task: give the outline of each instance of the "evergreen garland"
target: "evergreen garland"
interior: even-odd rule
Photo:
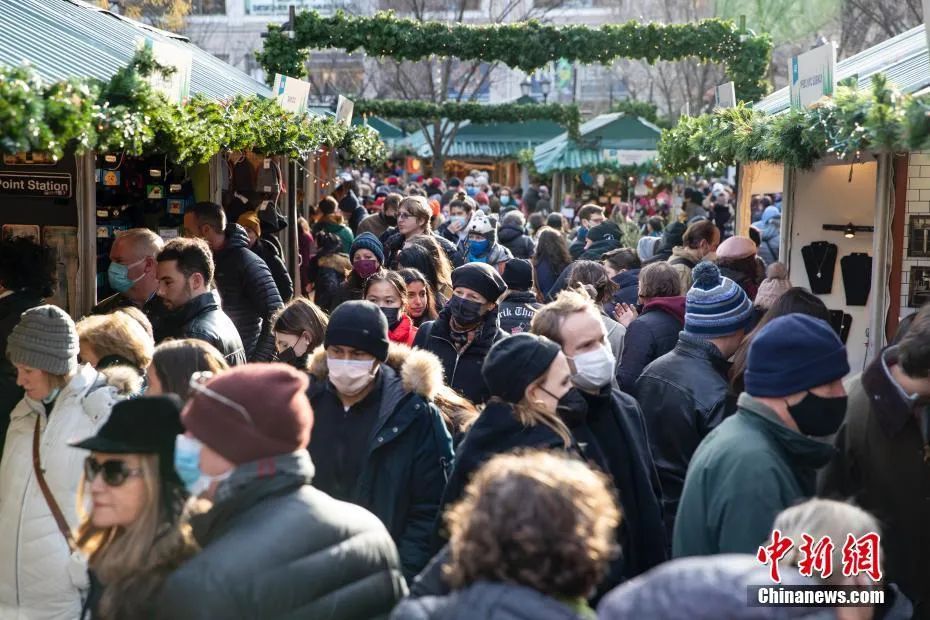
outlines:
[[[816,106],[801,110],[790,109],[778,115],[768,115],[741,104],[734,108],[719,110],[698,117],[682,117],[676,126],[663,131],[658,148],[662,168],[669,173],[684,173],[742,163],[765,161],[800,169],[810,169],[818,160],[831,156],[842,161],[857,162],[864,152],[872,150],[898,152],[930,148],[930,98],[903,95],[889,83],[882,73],[872,77],[871,92],[860,92],[850,85],[839,85],[834,98],[821,101]]]
[[[219,103],[198,95],[182,106],[171,103],[149,85],[145,77],[156,71],[167,73],[169,69],[156,65],[150,50],[140,50],[130,65],[120,70],[108,81],[74,79],[45,85],[30,67],[0,68],[0,152],[11,153],[26,151],[47,152],[56,160],[70,150],[80,154],[88,150],[125,152],[131,155],[165,153],[183,166],[204,163],[221,150],[249,150],[268,155],[284,155],[305,159],[322,146],[337,149],[353,162],[379,162],[386,159],[387,151],[377,132],[369,127],[348,127],[331,118],[289,114],[274,101],[256,96],[242,97]]]
[[[416,119],[426,121],[437,121],[446,119],[455,122],[468,120],[474,123],[515,123],[539,120],[548,120],[559,124],[566,128],[570,135],[577,136],[581,118],[579,108],[574,105],[548,104],[531,104],[511,103],[488,105],[472,102],[453,102],[435,103],[427,101],[383,100],[360,100],[355,102],[354,113],[359,114],[401,119]]]
[[[292,39],[279,25],[271,24],[263,49],[255,54],[271,80],[276,73],[304,78],[310,49],[344,49],[348,52],[362,50],[374,57],[391,57],[399,61],[417,61],[433,56],[474,61],[497,62],[529,72],[561,59],[587,64],[608,64],[619,58],[641,59],[651,64],[659,60],[675,61],[691,57],[726,65],[726,74],[734,83],[738,99],[755,101],[767,93],[766,74],[770,60],[772,44],[768,36],[741,32],[731,20],[708,19],[682,24],[643,23],[636,21],[592,27],[580,25],[554,26],[532,20],[512,23],[473,25],[434,21],[422,21],[398,17],[391,12],[380,12],[370,16],[350,15],[338,10],[333,16],[324,16],[315,11],[302,11],[296,15]]]

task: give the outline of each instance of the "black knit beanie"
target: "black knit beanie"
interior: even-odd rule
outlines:
[[[527,333],[519,333],[501,340],[494,344],[486,356],[482,369],[482,375],[491,395],[515,404],[522,400],[527,387],[545,373],[561,350],[559,345],[545,337]]]
[[[388,355],[388,326],[386,318],[377,305],[367,301],[350,301],[340,304],[331,315],[324,338],[324,346],[328,347],[332,345],[352,347],[370,354],[382,362],[386,360]]]
[[[484,263],[469,263],[453,270],[451,275],[453,288],[463,287],[474,291],[484,297],[490,303],[496,303],[498,299],[507,289],[505,282],[496,269]]]

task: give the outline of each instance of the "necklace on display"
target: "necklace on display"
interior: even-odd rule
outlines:
[[[825,263],[826,258],[829,254],[830,248],[828,244],[824,250],[824,252],[819,265],[817,269],[816,276],[818,280],[822,278],[822,269]]]

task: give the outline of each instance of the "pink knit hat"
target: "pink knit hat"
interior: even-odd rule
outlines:
[[[717,249],[716,254],[717,258],[734,259],[739,259],[757,255],[757,247],[753,241],[748,237],[738,236],[733,236],[722,242]]]
[[[788,279],[785,265],[779,262],[770,264],[767,270],[767,277],[760,285],[753,304],[760,309],[767,310],[772,307],[779,298],[793,286]]]

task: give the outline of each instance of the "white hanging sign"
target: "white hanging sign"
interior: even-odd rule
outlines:
[[[716,86],[715,91],[715,107],[724,109],[727,108],[732,108],[736,106],[735,83],[731,81],[720,85]]]
[[[279,74],[276,74],[273,86],[273,91],[279,105],[288,112],[299,114],[306,112],[308,97],[310,92],[311,84],[305,81]]]
[[[791,59],[791,69],[789,78],[791,108],[796,109],[801,109],[809,107],[824,97],[832,97],[835,89],[836,46],[830,42]]]

